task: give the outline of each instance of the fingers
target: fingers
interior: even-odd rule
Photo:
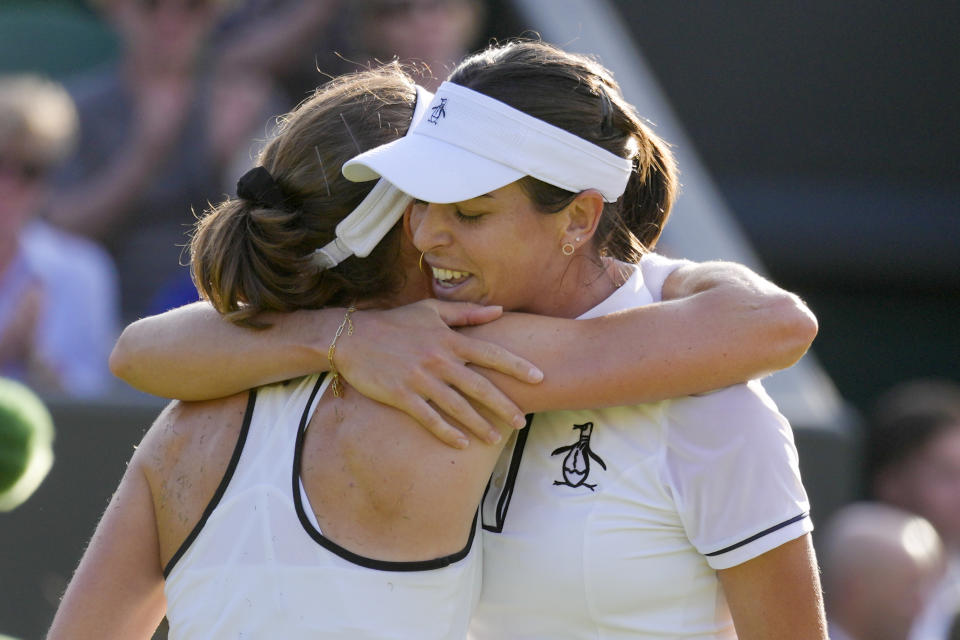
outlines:
[[[434,301],[433,305],[443,321],[449,326],[466,326],[486,323],[497,319],[503,314],[502,306],[492,305],[483,306],[471,303],[466,303]]]
[[[482,440],[490,444],[497,444],[502,438],[500,432],[491,425],[457,390],[445,385],[440,385],[429,393],[430,400],[437,408],[454,419],[465,428]],[[512,402],[500,393],[500,397],[495,404],[498,411],[497,416],[505,415],[507,424],[514,424],[514,416],[519,415],[522,420],[522,415]]]
[[[457,348],[458,355],[466,361],[488,369],[494,370],[527,383],[535,384],[543,381],[543,372],[535,365],[529,361],[514,354],[508,350],[491,342],[460,336],[460,341]]]
[[[489,426],[489,422],[480,416],[463,396],[471,398],[486,409],[498,420],[516,429],[523,428],[526,424],[526,419],[522,410],[505,394],[489,380],[483,376],[465,367],[458,367],[448,373],[450,401],[445,399],[449,396],[444,394],[445,404],[441,408],[466,426],[474,433],[492,443],[498,442],[500,438],[492,439],[480,431],[481,425],[485,425],[489,433],[499,433]],[[433,399],[440,406],[437,398]]]
[[[469,440],[462,432],[445,421],[435,409],[430,406],[428,402],[418,396],[412,395],[405,404],[396,407],[411,416],[433,435],[446,444],[454,448],[463,449],[469,445]]]
[[[366,316],[355,314],[354,321],[367,340],[346,341],[338,355],[338,367],[347,381],[363,394],[405,412],[444,443],[460,448],[468,445],[467,433],[489,443],[501,441],[502,423],[518,428],[525,426],[525,418],[520,408],[491,381],[466,365],[470,363],[506,375],[525,383],[536,383],[542,381],[543,373],[530,362],[495,344],[462,335],[445,327],[444,323],[473,323],[491,320],[501,315],[502,308],[431,300],[384,312],[377,312],[381,327],[375,331],[368,326]],[[353,354],[351,346],[363,346],[360,352]]]

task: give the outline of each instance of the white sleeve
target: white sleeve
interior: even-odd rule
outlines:
[[[713,569],[724,569],[741,564],[812,530],[808,499],[800,478],[798,456],[790,426],[757,380],[708,394],[673,401],[666,414],[666,432],[667,444],[664,471],[688,537]]]
[[[641,259],[639,263],[645,285],[652,296],[654,302],[662,302],[662,290],[665,280],[678,268],[685,265],[692,264],[690,260],[669,258],[656,253],[647,253]]]

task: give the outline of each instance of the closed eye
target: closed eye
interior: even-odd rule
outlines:
[[[466,213],[459,209],[455,209],[455,215],[458,220],[467,223],[478,223],[484,214],[476,213]]]

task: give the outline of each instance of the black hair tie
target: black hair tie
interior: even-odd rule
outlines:
[[[284,208],[286,199],[279,185],[268,171],[262,166],[258,166],[251,169],[238,179],[236,192],[237,196],[253,204],[276,209]]]

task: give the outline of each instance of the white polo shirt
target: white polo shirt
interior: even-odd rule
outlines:
[[[736,638],[716,570],[735,566],[810,531],[809,504],[801,481],[791,428],[757,381],[702,395],[630,407],[537,414],[529,428],[516,434],[516,442],[504,452],[483,502],[484,578],[481,599],[471,625],[471,639],[644,638]],[[655,255],[643,269],[635,268],[630,280],[584,318],[647,304],[658,298],[670,264]],[[650,292],[643,279],[646,274],[656,288]]]

